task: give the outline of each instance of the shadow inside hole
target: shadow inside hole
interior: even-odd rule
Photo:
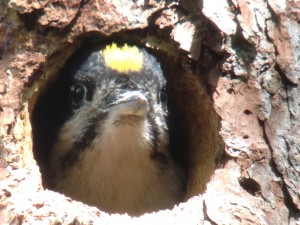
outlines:
[[[162,63],[162,67],[165,72],[167,80],[168,97],[171,123],[170,134],[173,154],[178,163],[187,171],[187,178],[186,199],[199,194],[205,190],[206,185],[217,166],[223,159],[224,144],[219,134],[220,126],[220,119],[215,111],[211,97],[208,93],[203,82],[197,73],[188,68],[183,65],[181,59],[167,58],[169,57],[163,54],[158,56]]]
[[[250,110],[246,109],[245,111],[244,109],[244,114],[247,115],[251,115],[252,113]]]
[[[52,189],[53,185],[51,182],[53,175],[49,167],[50,152],[53,147],[54,142],[57,137],[58,130],[62,125],[66,119],[70,112],[66,109],[65,105],[68,104],[68,96],[65,91],[66,81],[62,75],[56,79],[53,83],[46,85],[45,90],[41,90],[31,116],[32,131],[33,137],[33,150],[34,156],[40,168],[42,176],[43,187]]]
[[[239,183],[242,188],[252,195],[255,196],[260,193],[261,189],[260,185],[255,180],[251,178],[247,178],[243,177],[239,179]]]

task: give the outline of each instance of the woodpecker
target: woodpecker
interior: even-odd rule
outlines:
[[[112,43],[90,52],[79,61],[74,62],[64,75],[69,78],[64,92],[68,102],[60,107],[65,107],[64,112],[69,112],[60,126],[49,154],[50,159],[49,166],[53,180],[53,189],[70,197],[110,213],[127,213],[131,215],[139,215],[143,213],[157,211],[161,209],[170,209],[182,199],[184,187],[184,173],[174,162],[170,154],[167,115],[166,81],[159,63],[154,56],[142,48],[125,44],[119,45]]]

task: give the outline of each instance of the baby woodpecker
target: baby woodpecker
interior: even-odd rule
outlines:
[[[73,198],[110,213],[127,213],[131,215],[138,215],[163,209],[170,209],[181,200],[184,188],[184,178],[183,173],[172,160],[169,150],[169,138],[166,120],[167,112],[165,87],[166,83],[160,65],[155,58],[143,49],[133,46],[111,44],[99,50],[95,50],[88,54],[82,62],[69,74],[68,89],[68,102],[65,106],[70,113],[60,127],[55,141],[50,153],[50,169],[53,175],[53,189]]]

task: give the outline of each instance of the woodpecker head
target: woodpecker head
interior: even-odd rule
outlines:
[[[164,152],[168,145],[168,138],[166,122],[167,109],[166,102],[166,82],[159,64],[156,59],[145,50],[134,46],[110,44],[99,50],[93,50],[72,66],[73,61],[64,72],[63,76],[68,77],[66,84],[65,93],[68,102],[63,106],[67,115],[60,128],[52,155],[52,160],[55,164],[56,170],[66,170],[76,164],[87,149],[96,149],[104,143],[113,142],[116,137],[120,140],[119,146],[126,145],[126,142],[139,142],[141,146],[147,146],[149,157],[156,156],[163,156]],[[158,157],[161,159],[165,157]]]
[[[169,136],[167,130],[167,113],[166,82],[158,61],[144,49],[132,46],[111,44],[103,47],[81,48],[67,62],[57,79],[37,102],[32,115],[34,146],[35,156],[41,167],[44,185],[48,188],[58,191],[75,199],[109,212],[128,213],[135,215],[167,208],[171,208],[182,198],[185,181],[185,176],[173,161],[169,149]]]

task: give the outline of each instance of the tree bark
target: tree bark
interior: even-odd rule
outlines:
[[[258,0],[254,1],[234,0],[139,1],[77,0],[72,1],[50,0],[29,1],[23,0],[5,0],[0,2],[0,179],[0,224],[33,224],[41,222],[48,224],[114,224],[118,223],[185,224],[300,224],[300,192],[300,102],[299,82],[300,78],[300,24],[300,2],[293,0]],[[55,78],[66,60],[85,39],[105,41],[117,38],[149,46],[157,51],[175,55],[182,67],[177,72],[174,63],[164,67],[168,73],[167,80],[170,85],[169,96],[174,108],[179,109],[178,118],[182,118],[181,128],[185,126],[186,134],[178,132],[185,147],[188,181],[185,201],[171,210],[160,211],[135,218],[124,215],[110,215],[49,190],[43,188],[39,167],[32,152],[31,113],[38,97]],[[163,63],[163,54],[159,54]]]

